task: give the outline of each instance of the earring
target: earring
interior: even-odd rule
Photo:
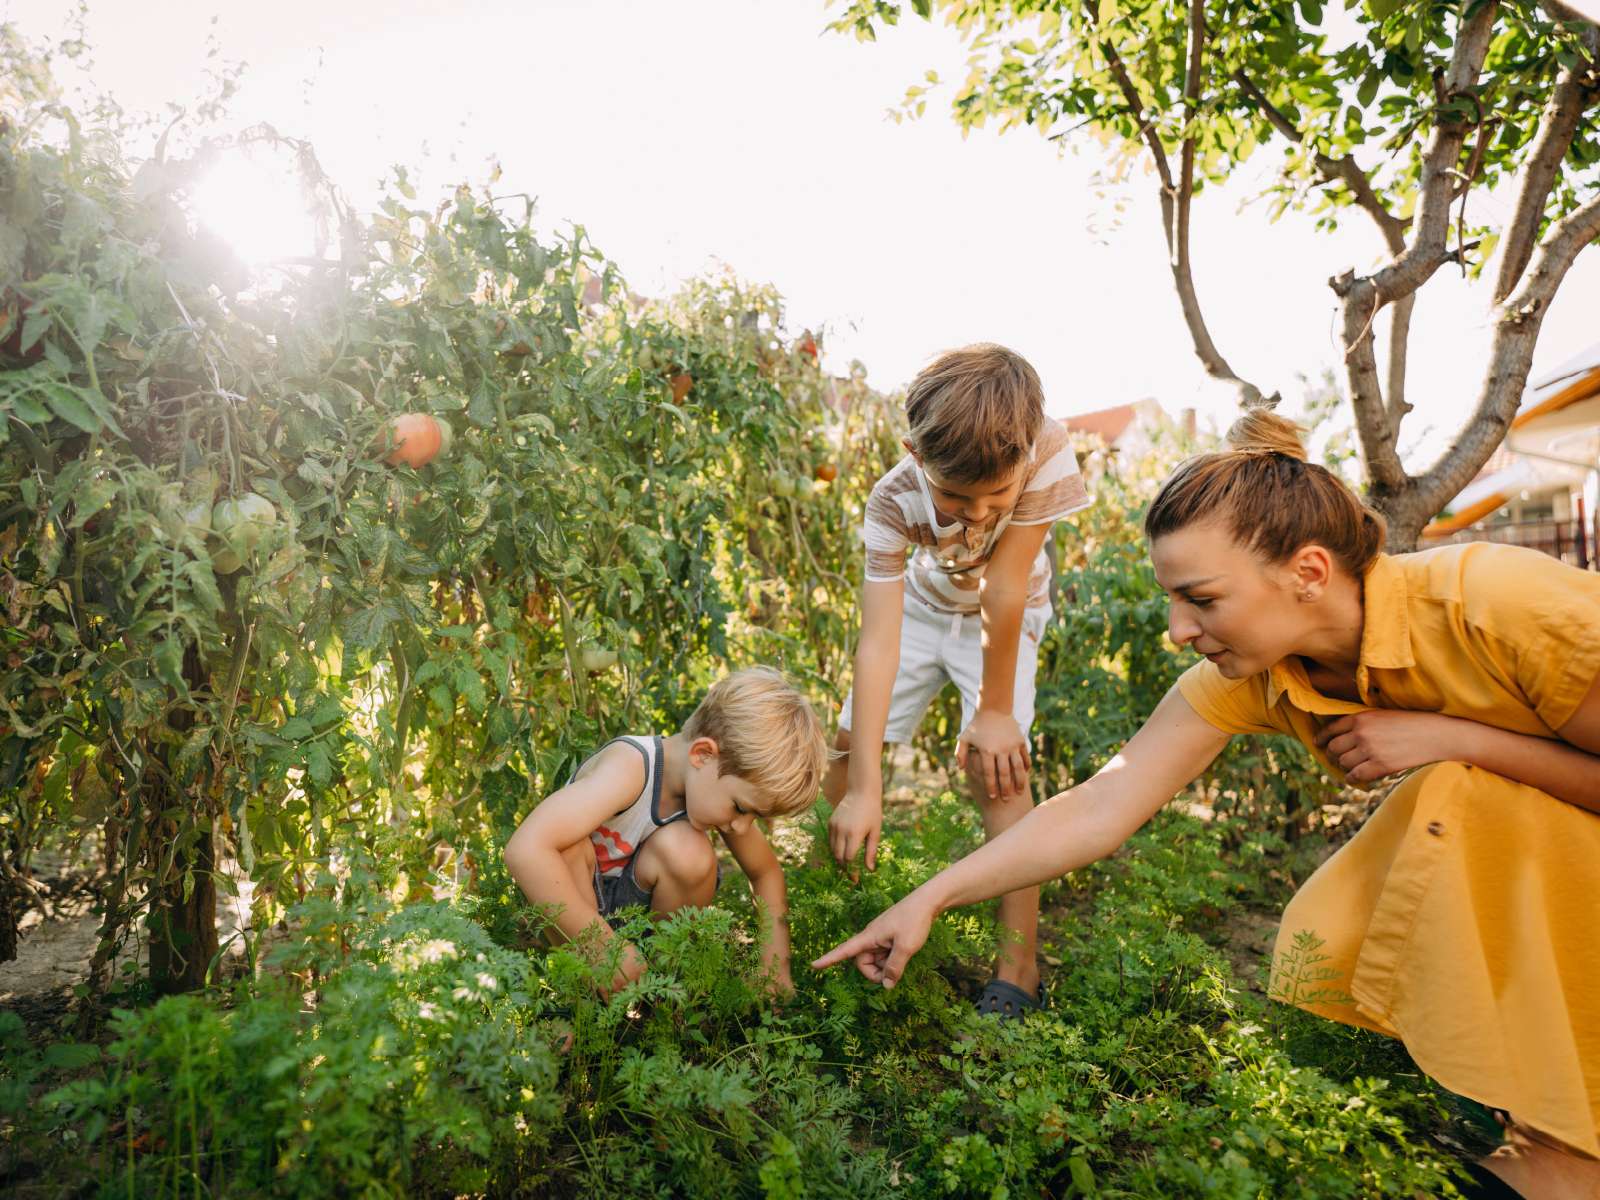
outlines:
[[[1309,591],[1304,591],[1299,594],[1299,598],[1302,602],[1306,602],[1312,600],[1312,593]]]

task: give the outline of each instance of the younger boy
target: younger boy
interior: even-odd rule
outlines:
[[[642,905],[658,915],[711,903],[718,883],[718,861],[709,833],[719,831],[748,879],[768,923],[764,960],[777,990],[791,991],[785,881],[781,865],[754,820],[798,813],[815,802],[827,755],[823,729],[811,706],[780,673],[765,667],[737,671],[714,684],[679,733],[668,736],[623,736],[609,742],[581,765],[570,782],[540,803],[519,826],[504,850],[509,872],[531,902],[555,907],[558,932],[571,940],[592,928],[603,943],[613,936],[607,920],[624,905]],[[611,991],[639,977],[646,964],[631,944],[624,949]]]
[[[1033,715],[1038,644],[1050,616],[1051,567],[1043,549],[1052,522],[1088,505],[1089,498],[1064,428],[1043,415],[1042,387],[1033,368],[1018,355],[998,345],[980,344],[942,354],[913,380],[906,397],[908,454],[875,484],[867,503],[863,531],[867,562],[853,690],[844,705],[836,747],[848,755],[831,766],[823,789],[834,809],[829,825],[830,848],[841,865],[851,863],[864,845],[867,869],[874,869],[882,821],[881,746],[910,740],[932,697],[950,680],[961,690],[963,730],[955,748],[990,838],[1010,827],[1030,809],[1028,731]],[[998,914],[1005,936],[992,979],[978,1001],[979,1010],[1013,1017],[1039,1005],[1036,948],[1038,889],[1003,896]]]

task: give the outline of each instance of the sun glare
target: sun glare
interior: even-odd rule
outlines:
[[[212,169],[200,182],[191,196],[196,220],[226,242],[247,263],[255,267],[288,258],[308,257],[316,253],[316,224],[292,170],[285,165],[274,165],[240,154],[232,154]]]

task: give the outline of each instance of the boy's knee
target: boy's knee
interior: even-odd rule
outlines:
[[[1000,815],[1014,811],[1019,817],[1035,806],[1031,788],[1025,785],[1021,791],[1007,795],[990,795],[986,781],[980,774],[968,772],[967,777],[969,799],[985,814]]]
[[[652,852],[657,875],[664,873],[681,885],[691,885],[715,874],[717,862],[715,849],[710,840],[683,821],[678,821],[661,828],[647,840],[641,853]]]

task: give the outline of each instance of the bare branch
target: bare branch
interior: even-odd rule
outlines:
[[[1221,354],[1210,335],[1195,288],[1188,251],[1189,211],[1193,185],[1194,135],[1187,122],[1180,163],[1181,183],[1174,182],[1168,157],[1156,131],[1154,115],[1146,116],[1142,99],[1118,51],[1107,41],[1098,41],[1129,112],[1139,126],[1140,136],[1151,153],[1161,183],[1160,198],[1163,227],[1169,251],[1169,262],[1181,309],[1196,355],[1209,376],[1232,385],[1245,405],[1261,399],[1260,389],[1240,377]],[[1191,122],[1198,102],[1203,33],[1199,10],[1201,0],[1190,0],[1190,64],[1185,93],[1186,116]],[[1094,27],[1099,12],[1092,3],[1087,9],[1089,24]]]
[[[1412,227],[1413,241],[1395,259],[1371,277],[1381,303],[1391,303],[1421,286],[1445,261],[1451,208],[1461,149],[1472,124],[1458,116],[1441,111],[1424,151],[1416,218]],[[1498,0],[1487,0],[1459,25],[1450,67],[1441,75],[1437,87],[1443,104],[1458,96],[1469,96],[1477,83],[1492,34]]]
[[[1505,242],[1493,296],[1497,303],[1509,296],[1531,259],[1549,196],[1591,97],[1589,81],[1593,64],[1581,61],[1563,69],[1542,116],[1539,132],[1533,145],[1513,216],[1505,232]]]
[[[1383,391],[1390,429],[1398,431],[1401,422],[1413,407],[1406,399],[1406,376],[1410,327],[1416,297],[1414,293],[1396,301],[1391,310],[1387,347],[1388,359]]]
[[[1423,155],[1419,200],[1410,243],[1373,275],[1358,277],[1349,271],[1329,281],[1340,302],[1347,383],[1368,478],[1378,493],[1404,493],[1410,482],[1397,451],[1399,417],[1404,415],[1403,403],[1385,406],[1370,332],[1380,308],[1411,296],[1451,255],[1448,249],[1450,210],[1462,147],[1471,124],[1453,113],[1440,112]],[[1498,0],[1486,0],[1460,22],[1450,66],[1436,77],[1435,89],[1441,105],[1457,96],[1471,95],[1480,74],[1493,30]],[[1391,354],[1391,374],[1396,365]]]
[[[1394,427],[1384,404],[1378,373],[1371,330],[1380,306],[1379,295],[1369,279],[1359,279],[1348,271],[1329,280],[1330,286],[1341,300],[1342,340],[1346,347],[1345,362],[1346,377],[1368,479],[1377,491],[1401,492],[1407,484],[1407,477],[1397,453]]]
[[[1336,158],[1313,148],[1313,162],[1322,183],[1331,185],[1343,183],[1356,206],[1370,215],[1391,255],[1399,255],[1405,248],[1405,233],[1410,220],[1393,215],[1378,196],[1367,173],[1348,155]],[[1415,296],[1407,296],[1398,301],[1391,316],[1387,346],[1388,363],[1381,394],[1386,399],[1390,428],[1396,428],[1412,407],[1404,398],[1410,326]],[[1268,123],[1285,139],[1300,146],[1309,140],[1243,71],[1238,70],[1233,77],[1248,98],[1257,106]]]
[[[1195,123],[1198,115],[1205,37],[1205,32],[1201,17],[1201,0],[1189,0],[1188,39],[1184,91],[1184,128],[1180,162],[1180,174],[1176,216],[1177,224],[1174,234],[1173,258],[1175,263],[1180,260],[1188,264],[1189,216],[1193,192],[1196,139]]]
[[[1578,253],[1600,238],[1600,196],[1556,223],[1534,257],[1532,268],[1518,294],[1501,304],[1495,324],[1489,367],[1475,410],[1452,447],[1417,480],[1418,489],[1434,512],[1464,487],[1502,441],[1521,402],[1542,320]]]

